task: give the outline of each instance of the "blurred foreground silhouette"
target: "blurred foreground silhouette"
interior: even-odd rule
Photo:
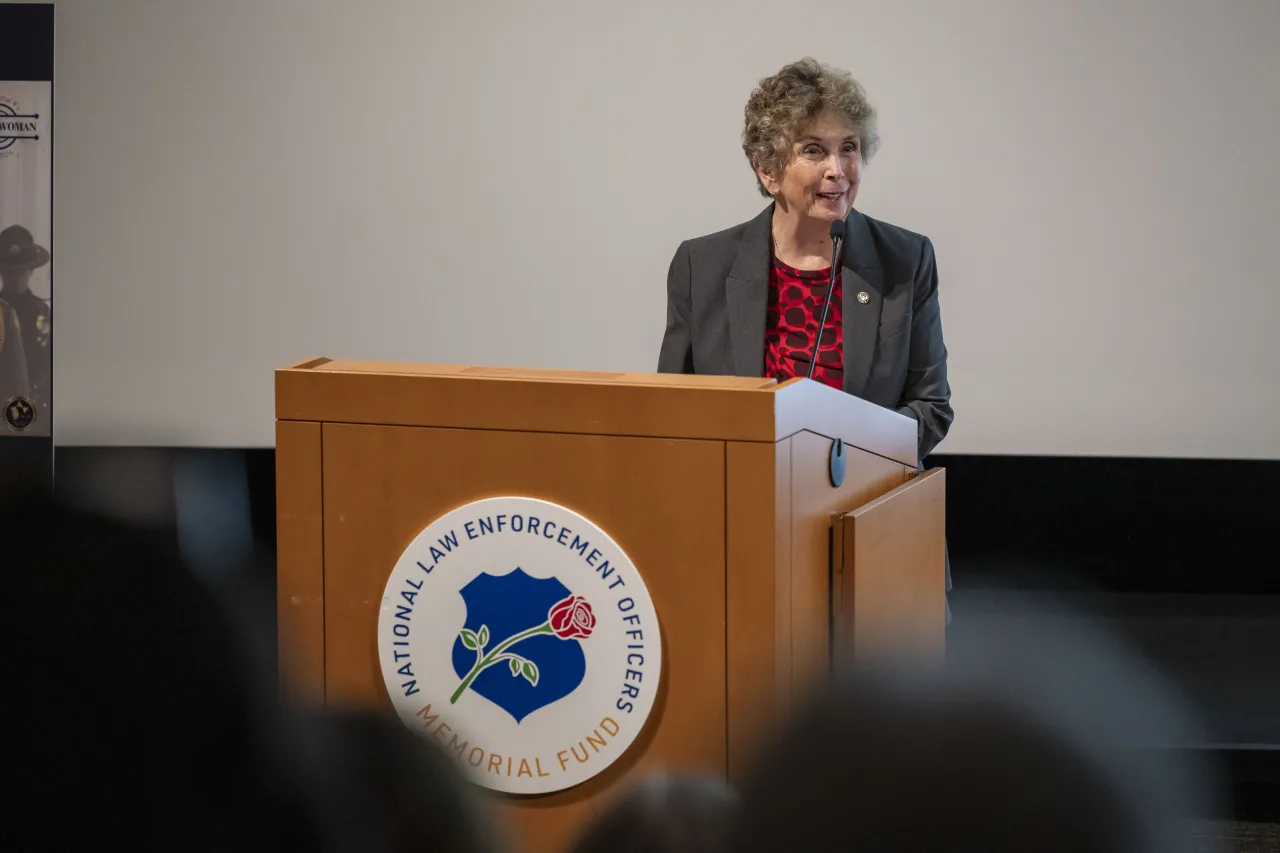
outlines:
[[[119,845],[135,850],[495,851],[507,848],[487,797],[467,785],[450,759],[389,716],[371,711],[297,709],[280,699],[271,678],[272,631],[248,611],[232,609],[160,539],[35,492],[0,497],[1,597],[7,719],[1,738],[6,775],[7,849],[30,850]],[[887,666],[838,674],[830,688],[802,707],[772,742],[764,742],[739,798],[714,777],[654,775],[615,796],[580,836],[574,853],[636,852],[842,850],[887,853],[947,850],[1150,853],[1214,849],[1206,838],[1192,839],[1181,818],[1214,812],[1221,789],[1217,768],[1169,747],[1197,741],[1203,733],[1176,692],[1144,661],[1081,618],[1027,606],[1024,618],[1039,620],[1035,637],[1009,634],[997,623],[954,623],[948,665],[937,672]]]

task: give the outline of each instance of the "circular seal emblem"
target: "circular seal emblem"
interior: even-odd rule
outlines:
[[[25,431],[34,423],[36,416],[36,409],[30,401],[22,397],[15,397],[7,402],[4,411],[4,419],[7,426],[14,431]]]
[[[662,659],[657,616],[644,582],[626,553],[602,530],[580,514],[553,503],[524,497],[501,497],[466,504],[437,519],[416,536],[395,565],[385,587],[377,629],[380,665],[389,697],[403,723],[453,753],[471,778],[484,787],[515,794],[543,794],[575,786],[603,771],[624,754],[644,727],[658,690]]]

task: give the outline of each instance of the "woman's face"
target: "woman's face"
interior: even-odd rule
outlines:
[[[856,128],[846,119],[833,113],[822,113],[802,127],[791,147],[790,158],[784,162],[781,176],[773,176],[760,172],[761,180],[781,208],[816,220],[828,222],[845,218],[853,206],[859,185],[863,164],[859,136]]]

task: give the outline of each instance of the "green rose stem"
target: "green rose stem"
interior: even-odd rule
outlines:
[[[512,636],[488,653],[473,666],[451,697],[450,704],[454,704],[483,670],[499,661],[499,656],[512,646],[521,641],[535,635],[553,633],[550,623],[546,622],[542,625]]]

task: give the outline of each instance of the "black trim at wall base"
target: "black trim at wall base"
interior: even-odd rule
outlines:
[[[926,465],[947,468],[947,529],[954,581],[958,590],[995,588],[1028,591],[1083,591],[1160,594],[1280,595],[1280,572],[1274,571],[1280,502],[1280,461],[1153,459],[1074,457],[934,455]],[[167,481],[179,461],[228,460],[244,473],[253,535],[262,548],[274,552],[274,449],[70,447],[56,450],[58,491],[67,493],[131,487],[126,471],[147,469],[150,489],[161,516],[173,518],[174,491]],[[5,440],[0,447],[17,451],[23,442]],[[96,469],[114,472],[105,481],[93,475]],[[43,465],[34,456],[26,465]]]
[[[927,466],[947,468],[947,530],[955,583],[1029,590],[1101,590],[1115,592],[1241,594],[1280,594],[1280,572],[1274,571],[1280,499],[1280,461],[936,455]]]

